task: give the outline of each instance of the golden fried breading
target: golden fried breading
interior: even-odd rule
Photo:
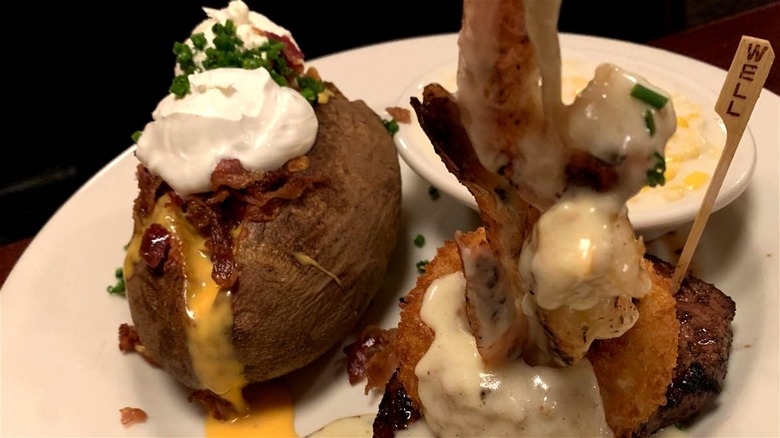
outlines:
[[[456,242],[447,240],[442,247],[438,248],[436,256],[425,268],[426,272],[418,277],[415,288],[410,291],[403,299],[401,306],[400,320],[396,334],[395,346],[399,364],[399,379],[413,403],[419,409],[422,405],[418,395],[415,368],[417,364],[430,347],[434,339],[434,332],[420,318],[420,311],[426,291],[433,281],[452,273],[463,270]],[[485,233],[482,227],[473,232],[463,234],[462,239],[467,243],[475,243],[485,239]]]
[[[636,430],[654,414],[658,407],[666,402],[665,394],[672,377],[677,358],[678,326],[675,311],[675,301],[669,292],[669,279],[655,273],[652,262],[646,261],[653,284],[651,292],[637,303],[640,317],[634,326],[620,338],[600,341],[594,344],[587,357],[591,361],[598,379],[606,413],[607,422],[618,437],[627,435]],[[434,332],[421,321],[419,314],[426,291],[434,280],[462,269],[457,246],[453,241],[448,241],[437,250],[436,256],[426,267],[426,272],[417,279],[416,285],[403,300],[401,315],[395,342],[396,352],[400,363],[398,377],[416,407],[422,407],[418,394],[415,367],[433,342]],[[485,239],[484,229],[480,228],[462,236],[468,243]]]
[[[675,306],[676,302],[670,291],[670,279],[655,273],[652,262],[645,260],[652,282],[652,290],[637,305],[640,316],[632,328],[621,337],[595,342],[587,356],[592,364],[598,380],[608,423],[617,437],[629,436],[650,418],[660,406],[666,403],[666,390],[672,379],[677,358],[679,323],[676,317]]]

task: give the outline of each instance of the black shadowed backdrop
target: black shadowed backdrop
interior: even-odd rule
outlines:
[[[86,3],[80,2],[17,2],[5,6],[4,19],[5,114],[12,114],[4,126],[3,153],[0,159],[0,245],[36,234],[42,225],[82,184],[131,144],[130,134],[147,124],[158,101],[165,95],[173,75],[174,57],[170,51],[174,42],[184,40],[205,16],[200,6],[223,8],[228,0],[178,0]],[[249,7],[290,30],[308,59],[379,42],[417,36],[458,32],[462,7],[459,0],[372,2],[303,2],[247,0]],[[765,0],[649,0],[645,1],[569,0],[563,3],[559,27],[561,31],[602,36],[642,43],[769,2]],[[99,208],[84,215],[100,214]]]

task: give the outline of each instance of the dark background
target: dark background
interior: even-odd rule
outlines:
[[[225,7],[226,1],[161,0],[151,1],[81,3],[59,2],[54,3],[20,2],[6,6],[3,49],[5,115],[3,147],[0,162],[0,244],[34,235],[63,202],[99,169],[132,144],[130,134],[144,127],[158,101],[166,94],[173,72],[172,44],[189,36],[191,29],[205,17],[200,6]],[[304,2],[246,0],[250,7],[290,30],[308,59],[378,42],[459,31],[462,2],[429,0],[382,2]],[[657,0],[647,1],[567,0],[563,4],[559,26],[560,31],[601,36],[643,43],[769,2],[771,0]]]

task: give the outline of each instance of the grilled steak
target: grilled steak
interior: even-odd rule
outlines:
[[[720,393],[726,373],[732,336],[730,325],[735,313],[735,302],[713,285],[689,275],[682,283],[680,290],[675,294],[677,318],[680,324],[677,363],[672,381],[666,391],[667,403],[659,408],[633,435],[637,437],[648,436],[664,427],[691,419]],[[394,436],[394,431],[404,429],[420,417],[420,413],[414,406],[397,376],[397,371],[387,384],[373,427],[375,437],[386,438]],[[658,274],[672,278],[674,266],[654,256],[646,255],[652,261]]]
[[[680,325],[677,363],[672,381],[667,390],[667,403],[663,406],[637,431],[636,436],[647,436],[661,428],[690,419],[720,393],[726,373],[732,337],[730,325],[735,315],[735,304],[732,299],[712,285],[692,276],[687,276],[675,296],[676,302],[676,315]],[[660,275],[671,277],[674,271],[674,266],[654,256],[647,256],[654,264],[656,270]]]

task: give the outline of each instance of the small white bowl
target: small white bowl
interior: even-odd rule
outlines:
[[[567,36],[562,39],[564,77],[575,70],[580,74],[584,64],[586,69],[603,62],[615,63],[638,73],[669,92],[677,102],[678,97],[701,111],[701,129],[707,131],[704,135],[717,149],[721,149],[725,140],[725,129],[718,115],[713,110],[721,84],[714,81],[697,79],[696,70],[717,68],[677,55],[667,54],[680,65],[669,65],[668,59],[663,63],[647,59],[632,58],[623,48],[633,46],[624,42],[613,46],[611,52],[601,48],[589,50],[574,36]],[[394,138],[400,155],[409,166],[433,186],[471,208],[477,209],[476,202],[466,188],[446,169],[419,124],[409,102],[412,95],[422,99],[422,91],[426,84],[438,83],[451,92],[456,90],[456,68],[458,63],[454,60],[424,74],[404,91],[397,105],[410,110],[412,114],[412,124],[399,124],[399,131]],[[636,230],[647,242],[694,220],[710,180],[694,190],[685,190],[679,199],[669,200],[672,188],[681,185],[675,179],[662,188],[650,190],[651,195],[643,194],[629,201],[629,218]],[[713,211],[722,208],[734,200],[746,189],[755,167],[756,149],[749,127],[745,132],[714,205]],[[720,152],[714,151],[703,164],[698,163],[690,170],[702,169],[711,178]],[[578,45],[576,52],[567,49],[567,41],[571,45]]]

